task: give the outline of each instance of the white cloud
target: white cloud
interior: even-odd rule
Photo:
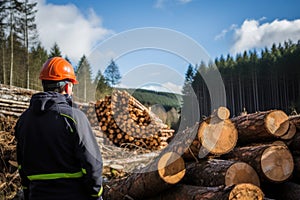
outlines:
[[[49,4],[42,0],[38,0],[38,12],[36,16],[37,27],[39,34],[39,38],[44,47],[48,50],[53,46],[55,42],[57,43],[64,56],[68,56],[72,61],[78,62],[80,58],[83,54],[87,55],[92,49],[95,45],[113,33],[112,31],[107,29],[102,26],[102,22],[100,17],[96,15],[92,8],[89,11],[88,16],[84,16],[76,6],[72,4],[60,5]]]
[[[167,5],[174,4],[186,4],[192,2],[192,0],[156,0],[155,4],[154,5],[155,8],[159,8],[159,9],[163,8]]]
[[[229,29],[223,29],[221,33],[217,35],[216,35],[214,39],[216,40],[220,40],[224,38],[225,38],[226,34],[230,31],[235,30],[237,26],[236,24],[232,24]]]
[[[294,41],[298,41],[300,38],[300,18],[292,21],[284,20],[274,20],[273,22],[269,23],[260,24],[261,21],[266,19],[263,18],[259,20],[245,20],[240,28],[235,28],[234,33],[234,43],[231,49],[231,53],[235,54],[239,52],[243,52],[245,50],[249,50],[255,48],[259,48],[270,47],[273,43],[277,44],[289,40]]]
[[[225,37],[225,36],[228,31],[227,29],[223,29],[221,33],[216,36],[215,35],[215,40],[219,40]]]

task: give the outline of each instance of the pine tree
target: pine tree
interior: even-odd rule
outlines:
[[[7,15],[6,3],[8,3],[4,1],[1,1],[0,4],[0,67],[0,72],[2,75],[0,78],[0,82],[6,84],[7,84],[6,71],[5,57],[6,45],[6,40],[5,29],[7,28],[7,24],[5,23],[5,19]]]
[[[60,49],[57,43],[56,44],[56,41],[50,50],[49,58],[56,57],[62,57],[62,54]]]
[[[95,98],[97,99],[101,99],[105,97],[106,95],[110,95],[112,90],[112,88],[108,85],[106,80],[104,76],[102,75],[101,70],[98,70],[96,77],[94,81],[94,85],[96,86],[96,91]]]
[[[15,42],[18,42],[18,39],[16,34],[19,25],[16,23],[18,22],[16,19],[18,14],[19,14],[18,10],[20,10],[22,5],[22,3],[17,0],[7,0],[7,7],[8,13],[7,18],[8,16],[7,24],[9,28],[10,50],[10,73],[9,84],[12,85],[13,85],[13,81],[14,63],[14,50]]]
[[[118,84],[120,83],[121,76],[119,70],[118,66],[116,64],[112,59],[111,62],[107,67],[104,72],[104,76],[106,80],[109,84],[112,88],[113,87]]]
[[[37,43],[39,44],[35,47],[32,47],[30,51],[30,60],[29,64],[31,68],[30,87],[31,88],[37,90],[42,90],[42,86],[40,82],[39,77],[40,71],[44,63],[47,61],[48,57],[47,50],[43,47],[42,47],[41,43]]]
[[[21,5],[18,9],[19,13],[20,13],[18,17],[17,15],[16,21],[17,20],[19,25],[18,27],[18,31],[19,35],[18,36],[23,42],[25,53],[25,59],[26,79],[26,88],[29,88],[29,78],[30,73],[29,64],[29,51],[32,46],[37,43],[37,30],[35,22],[35,14],[37,11],[35,8],[37,4],[35,1],[35,3],[31,3],[30,4],[28,0],[22,0]]]
[[[89,63],[85,55],[83,55],[80,60],[76,71],[77,79],[78,80],[80,84],[76,86],[76,94],[75,94],[79,99],[79,101],[87,102],[95,99],[95,87],[92,82],[92,78],[91,68]]]

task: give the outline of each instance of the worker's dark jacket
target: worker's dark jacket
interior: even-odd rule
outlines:
[[[89,123],[84,113],[78,109],[71,106],[71,103],[66,96],[55,92],[42,92],[33,95],[28,109],[22,114],[17,123],[15,129],[15,133],[17,141],[17,158],[19,166],[19,171],[23,188],[26,199],[35,200],[40,200],[45,199],[54,200],[58,199],[71,200],[99,199],[102,192],[102,159],[100,151]]]

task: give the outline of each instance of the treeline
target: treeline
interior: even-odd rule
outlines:
[[[43,64],[48,58],[56,56],[62,57],[61,51],[57,43],[54,43],[49,52],[45,49],[39,40],[37,26],[35,22],[35,18],[37,2],[25,0],[1,0],[0,3],[0,83],[3,84],[15,86],[42,91],[41,83],[39,77],[40,70]],[[79,85],[75,87],[76,100],[86,102],[100,98],[101,98],[110,93],[114,85],[118,84],[121,78],[119,70],[115,62],[112,60],[103,73],[99,70],[93,80],[92,77],[91,67],[85,55],[82,56],[78,63],[70,63],[75,67],[75,72],[80,83]],[[67,55],[64,56],[70,62]]]
[[[238,54],[234,57],[228,54],[227,57],[222,56],[215,59],[214,63],[205,64],[203,63],[198,66],[194,67],[190,65],[186,73],[185,83],[183,91],[184,97],[184,107],[194,113],[196,109],[192,108],[191,97],[191,89],[187,86],[190,85],[197,97],[198,102],[193,106],[198,105],[200,116],[207,116],[211,111],[211,101],[206,84],[202,77],[214,70],[219,70],[223,80],[226,92],[226,98],[227,106],[230,110],[233,116],[239,115],[243,112],[253,113],[254,112],[275,109],[280,109],[284,111],[288,114],[297,113],[300,109],[300,40],[296,43],[292,43],[291,41],[287,41],[282,44],[273,44],[271,48],[265,48],[258,52],[256,50],[248,51]]]

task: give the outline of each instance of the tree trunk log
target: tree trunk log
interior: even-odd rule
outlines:
[[[262,145],[250,146],[236,148],[231,152],[227,154],[222,157],[224,159],[229,159],[242,161],[247,163],[251,165],[255,169],[259,176],[261,181],[282,182],[287,180],[291,176],[294,169],[294,164],[292,155],[289,150],[285,145],[265,144],[260,144]]]
[[[201,145],[198,140],[197,137],[197,133],[199,126],[198,122],[193,126],[185,129],[185,130],[177,132],[171,139],[168,145],[163,151],[170,152],[175,152],[180,155],[181,155],[184,160],[187,161],[196,161],[198,158],[199,150],[201,149]]]
[[[238,131],[238,144],[246,144],[258,142],[271,141],[276,139],[284,135],[288,131],[289,125],[289,120],[287,115],[283,111],[277,110],[271,110],[269,111],[259,112],[237,117],[231,119],[235,125]]]
[[[158,158],[151,164],[137,173],[133,173],[125,179],[114,181],[108,183],[105,188],[109,188],[108,190],[104,190],[103,198],[106,200],[112,200],[128,198],[137,199],[143,199],[151,197],[156,195],[172,187],[173,185],[181,180],[185,173],[185,168],[183,159],[177,154],[172,152],[169,152],[162,155]]]
[[[202,160],[198,163],[194,162],[186,166],[186,174],[182,181],[184,183],[188,185],[195,185],[200,186],[211,187],[223,185],[227,186],[234,185],[241,183],[251,183],[255,185],[260,186],[260,181],[258,176],[255,170],[248,164],[244,162],[226,160],[214,159],[209,160]]]
[[[215,200],[225,200],[248,199],[252,199],[263,200],[264,195],[260,188],[254,185],[250,184],[239,184],[235,186],[226,187],[222,186],[216,187],[206,187],[187,185],[178,184],[169,190],[165,191],[164,193],[152,198],[147,200],[192,200],[190,199],[197,200],[202,200],[206,199]]]
[[[146,200],[202,200],[206,199],[215,200],[228,200],[229,195],[231,190],[234,187],[225,188],[224,186],[214,187],[203,187],[199,186],[187,185],[177,184],[177,185],[166,191],[154,197],[153,197]]]

